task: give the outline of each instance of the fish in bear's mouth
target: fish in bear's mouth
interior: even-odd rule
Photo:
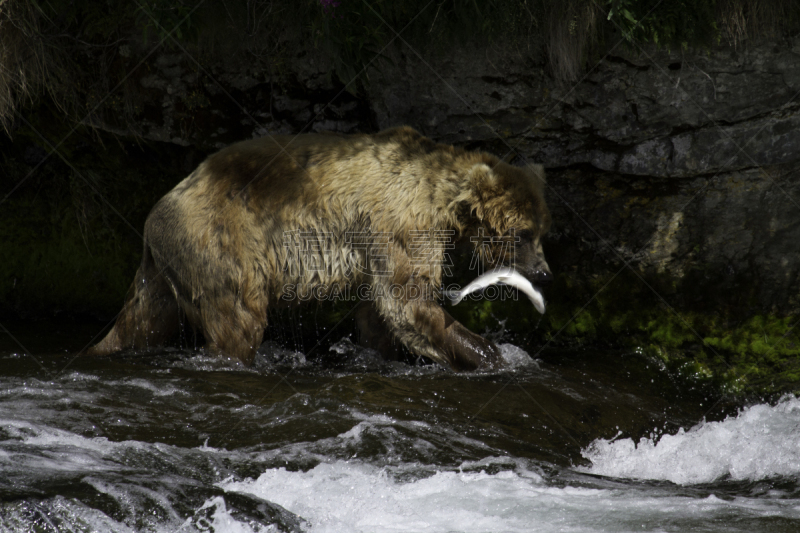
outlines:
[[[515,270],[507,267],[503,267],[489,271],[478,277],[471,282],[465,287],[459,291],[448,291],[447,296],[450,298],[453,305],[458,304],[464,297],[473,292],[484,289],[495,284],[500,283],[514,287],[526,294],[540,314],[544,314],[545,310],[545,302],[542,294],[530,281]]]

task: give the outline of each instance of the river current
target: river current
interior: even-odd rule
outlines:
[[[97,359],[74,357],[97,330],[96,324],[44,323],[5,324],[0,330],[0,531],[315,532],[448,532],[611,531],[800,532],[800,401],[793,396],[738,404],[697,379],[669,372],[660,361],[635,352],[579,349],[543,350],[504,343],[501,348],[510,368],[498,373],[458,374],[433,366],[387,363],[344,338],[323,353],[305,354],[268,341],[260,349],[253,369],[206,356],[201,349],[169,349]]]

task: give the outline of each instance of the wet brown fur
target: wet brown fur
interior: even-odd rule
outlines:
[[[212,155],[155,205],[145,224],[144,258],[114,329],[89,353],[102,354],[163,343],[178,324],[179,315],[204,333],[210,350],[250,364],[261,341],[269,307],[279,304],[288,284],[300,291],[327,286],[366,283],[375,288],[397,285],[416,288],[429,294],[441,285],[444,247],[433,238],[424,243],[432,260],[419,265],[408,245],[421,239],[416,231],[453,230],[457,239],[483,228],[487,235],[507,235],[511,228],[534,235],[532,268],[547,269],[537,240],[549,227],[549,215],[543,196],[544,174],[541,167],[515,168],[491,155],[438,144],[405,126],[370,135],[311,135],[269,137],[237,143]],[[399,299],[381,295],[366,306],[371,310],[358,320],[363,330],[386,330],[411,351],[457,369],[493,366],[499,359],[497,347],[460,325],[432,299]],[[287,232],[299,231],[322,236],[318,251],[301,250],[287,242]],[[348,232],[369,232],[365,247],[348,242]],[[352,270],[353,256],[365,267],[365,273]],[[321,269],[305,268],[311,258]],[[383,232],[393,235],[391,239],[372,237]],[[371,342],[377,347],[383,343],[376,337]]]

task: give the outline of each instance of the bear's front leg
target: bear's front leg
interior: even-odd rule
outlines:
[[[458,371],[466,371],[478,369],[490,369],[499,367],[502,363],[502,358],[499,350],[495,344],[470,331],[448,313],[437,303],[428,301],[408,303],[413,308],[414,325],[445,358],[450,367]]]
[[[399,361],[403,359],[403,347],[400,342],[396,339],[388,325],[375,306],[372,302],[364,301],[360,303],[355,315],[356,319],[356,323],[360,333],[359,338],[359,344],[366,348],[372,349],[380,353],[384,360],[389,361]]]
[[[496,368],[502,365],[502,359],[499,349],[493,343],[470,331],[456,320],[437,303],[428,299],[403,300],[391,298],[382,298],[375,303],[387,326],[394,334],[412,353],[425,356],[456,371],[465,371]]]

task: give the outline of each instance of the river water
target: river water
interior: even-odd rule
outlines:
[[[790,396],[768,402],[734,403],[690,376],[671,374],[662,364],[639,353],[575,349],[544,350],[534,360],[521,348],[507,343],[501,348],[511,368],[497,373],[457,374],[434,367],[385,362],[343,338],[324,353],[306,355],[267,341],[260,349],[254,368],[244,368],[204,355],[200,349],[171,349],[99,359],[73,357],[96,332],[96,324],[5,323],[0,338],[0,531],[205,531],[418,532],[641,531],[800,532],[800,400]]]

